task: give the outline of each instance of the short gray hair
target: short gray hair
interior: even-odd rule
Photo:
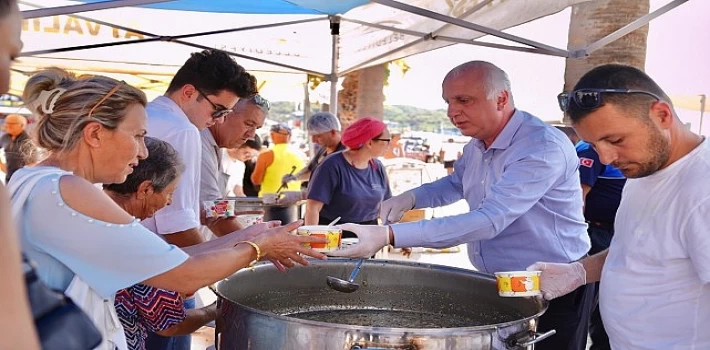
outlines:
[[[341,126],[340,122],[337,117],[332,114],[328,112],[317,112],[310,117],[307,121],[306,126],[308,133],[316,135],[328,132],[332,130],[341,131]]]
[[[176,150],[168,143],[152,137],[145,137],[145,143],[149,154],[146,159],[140,160],[138,164],[128,176],[124,182],[120,184],[104,184],[103,188],[118,194],[129,195],[137,192],[141,183],[147,180],[151,181],[151,183],[156,192],[161,192],[171,183],[184,171],[184,167]]]
[[[514,107],[513,97],[510,80],[506,72],[490,62],[482,61],[469,61],[454,68],[447,74],[444,80],[445,81],[449,79],[458,77],[470,71],[481,71],[483,78],[483,85],[487,100],[488,99],[494,99],[501,91],[507,91],[509,95],[510,106]]]

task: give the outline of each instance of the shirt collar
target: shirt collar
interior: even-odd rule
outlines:
[[[503,129],[488,149],[505,149],[511,145],[514,137],[523,122],[524,117],[522,112],[516,109],[514,113]],[[477,144],[481,149],[485,149],[484,144],[482,140],[477,140]]]
[[[150,103],[169,109],[173,114],[183,117],[189,123],[189,119],[182,109],[176,104],[173,100],[166,96],[159,96]]]

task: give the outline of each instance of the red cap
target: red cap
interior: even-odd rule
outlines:
[[[345,129],[341,137],[341,143],[351,149],[359,149],[367,142],[379,135],[385,130],[386,126],[382,121],[371,117],[365,117],[358,120]]]

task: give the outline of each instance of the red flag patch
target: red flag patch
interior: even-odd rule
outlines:
[[[580,157],[580,165],[583,166],[591,168],[593,166],[594,162],[594,160],[592,159],[582,157],[581,159]]]

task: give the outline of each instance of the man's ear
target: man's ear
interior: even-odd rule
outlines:
[[[502,111],[508,103],[509,99],[509,92],[505,90],[503,90],[498,94],[497,101],[497,109],[498,111]]]
[[[669,129],[673,123],[674,117],[672,110],[670,106],[667,102],[661,101],[657,101],[652,104],[650,110],[650,114],[651,118],[657,122],[661,128],[665,129]]]
[[[154,193],[154,188],[151,180],[145,180],[139,184],[136,194],[137,198],[142,200],[146,198]]]
[[[82,131],[82,135],[85,142],[91,147],[96,148],[100,147],[109,135],[108,134],[109,130],[105,129],[100,123],[96,122],[91,122],[86,125]]]
[[[197,95],[199,95],[199,93],[193,84],[185,84],[180,90],[180,98],[185,101],[187,101],[191,99]]]

